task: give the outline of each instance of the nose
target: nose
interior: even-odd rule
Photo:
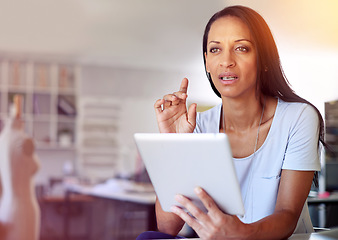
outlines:
[[[219,65],[222,67],[230,68],[236,66],[235,61],[231,53],[227,52],[223,52],[222,57],[221,57]]]

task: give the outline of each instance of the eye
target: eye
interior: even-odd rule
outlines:
[[[214,53],[216,53],[220,51],[220,49],[215,47],[211,48],[210,48],[209,52]]]
[[[242,52],[248,52],[249,50],[249,48],[245,46],[240,46],[235,48],[237,49],[235,50]]]

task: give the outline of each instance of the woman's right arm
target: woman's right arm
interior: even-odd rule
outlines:
[[[181,83],[179,91],[172,94],[165,95],[162,99],[157,100],[154,105],[158,125],[160,133],[191,133],[194,131],[196,124],[196,104],[192,104],[187,112],[186,101],[187,97],[188,79],[184,78]],[[184,224],[183,220],[175,214],[168,212],[164,212],[157,198],[155,207],[156,211],[156,217],[158,230],[161,232],[176,236],[182,228]]]
[[[196,125],[196,104],[191,104],[187,112],[186,101],[187,97],[188,79],[184,78],[182,81],[179,91],[172,94],[166,94],[163,98],[156,101],[154,105],[158,126],[161,133],[192,133]]]
[[[173,213],[163,211],[163,210],[157,198],[155,206],[156,212],[157,227],[160,232],[172,235],[172,236],[176,236],[182,228],[184,224],[184,222],[180,217]]]

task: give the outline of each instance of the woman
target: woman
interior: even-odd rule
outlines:
[[[157,200],[156,205],[156,212],[159,231],[175,237],[186,222],[203,239],[285,239],[295,232],[302,233],[313,231],[307,207],[306,201],[315,172],[320,170],[319,153],[320,142],[323,138],[323,121],[317,109],[305,100],[296,95],[290,88],[281,68],[277,48],[269,28],[261,16],[251,9],[241,6],[231,6],[217,13],[209,20],[204,33],[203,46],[205,69],[213,90],[222,100],[222,104],[202,113],[196,114],[196,104],[192,104],[187,111],[186,106],[188,80],[184,78],[179,91],[165,96],[154,104],[160,133],[190,133],[223,132],[228,135],[241,188],[246,213],[243,218],[223,213],[203,189],[198,187],[194,190],[209,212],[204,213],[185,197],[180,195],[176,196],[176,200],[189,210],[190,215],[176,206],[172,206],[172,213],[164,212]],[[149,235],[146,238],[157,238]]]

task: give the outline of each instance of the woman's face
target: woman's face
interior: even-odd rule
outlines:
[[[251,94],[255,94],[256,88],[257,65],[256,50],[254,46],[252,37],[248,28],[238,17],[228,16],[216,20],[211,26],[208,37],[207,46],[207,52],[205,53],[206,65],[206,70],[210,73],[213,82],[216,88],[223,97],[229,97],[234,98],[248,96]]]

